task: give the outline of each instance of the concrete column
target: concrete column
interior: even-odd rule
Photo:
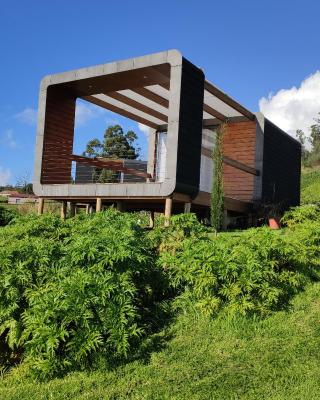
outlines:
[[[38,201],[38,209],[37,211],[38,215],[42,215],[44,210],[44,198],[39,198]]]
[[[116,207],[117,211],[122,212],[125,210],[125,203],[122,201],[117,201],[116,203]]]
[[[170,222],[170,218],[172,213],[172,206],[173,202],[172,198],[167,198],[165,201],[165,225],[166,227],[169,226]]]
[[[64,220],[66,219],[67,209],[67,202],[65,201],[63,201],[61,207],[61,219]]]
[[[184,213],[190,213],[191,211],[191,202],[187,202],[189,203],[185,203],[184,206]]]
[[[97,198],[96,201],[96,212],[101,212],[102,208],[102,200],[101,198]]]
[[[155,222],[155,218],[154,211],[150,211],[149,227],[152,229],[153,227],[154,229]]]
[[[70,217],[74,217],[76,213],[76,204],[72,202],[70,202]]]
[[[88,203],[86,206],[86,214],[89,214],[90,210],[90,206]]]

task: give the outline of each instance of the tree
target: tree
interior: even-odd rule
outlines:
[[[320,152],[320,113],[318,113],[318,117],[316,118],[314,118],[315,124],[311,125],[309,129],[310,129],[310,142],[314,151],[318,153]]]
[[[100,157],[110,159],[129,159],[133,160],[138,158],[140,154],[140,148],[135,146],[135,141],[137,140],[137,136],[134,131],[130,130],[125,133],[120,125],[108,126],[104,134],[103,142],[96,138],[91,140],[87,144],[86,149],[83,153],[83,155],[91,158]],[[100,183],[111,182],[117,182],[119,178],[119,174],[117,171],[95,168],[93,175],[93,180]]]
[[[21,192],[27,194],[33,194],[33,186],[31,182],[30,184],[30,174],[29,172],[25,172],[16,178],[16,186],[19,190]]]
[[[302,146],[302,162],[303,166],[307,166],[309,167],[314,166],[320,164],[320,113],[318,113],[318,117],[314,118],[315,123],[309,127],[310,136],[309,137],[301,130],[296,130],[296,137],[300,142]]]
[[[224,122],[217,130],[215,134],[215,141],[212,155],[213,165],[213,177],[211,199],[211,216],[210,214],[211,224],[217,232],[222,228],[224,212],[224,201],[223,178],[223,148],[222,150],[224,132],[226,128],[226,124]]]
[[[301,153],[302,160],[301,160],[303,165],[305,165],[307,162],[310,153],[306,146],[308,139],[305,134],[302,130],[298,129],[296,132],[296,136],[301,145],[302,155]]]

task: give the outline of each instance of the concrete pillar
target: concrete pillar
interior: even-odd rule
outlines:
[[[63,201],[61,207],[61,219],[64,220],[66,219],[67,209],[67,202],[65,201]]]
[[[189,203],[185,203],[184,206],[184,213],[190,213],[191,211],[191,202],[187,202]]]
[[[86,214],[89,214],[90,210],[90,206],[88,203],[86,206]]]
[[[44,198],[39,198],[38,201],[38,209],[37,211],[38,215],[42,215],[44,210]]]
[[[76,204],[72,202],[70,202],[70,217],[74,217],[76,213]]]
[[[169,226],[170,222],[170,218],[172,213],[172,206],[173,202],[172,198],[167,198],[165,201],[165,225],[166,227]]]
[[[96,201],[96,212],[101,212],[102,208],[102,200],[101,198],[97,198]]]
[[[116,203],[116,207],[117,211],[122,212],[125,210],[125,203],[122,201],[117,201]]]
[[[149,227],[152,229],[153,227],[154,229],[155,222],[155,218],[154,211],[150,211]]]

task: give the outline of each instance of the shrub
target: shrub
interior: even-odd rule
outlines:
[[[276,232],[266,228],[258,228],[236,233],[213,234],[213,230],[201,225],[194,214],[180,215],[173,217],[169,228],[158,227],[150,232],[141,228],[141,215],[119,213],[113,209],[89,216],[82,214],[64,222],[54,215],[19,217],[7,226],[0,229],[0,340],[0,349],[7,347],[2,354],[6,366],[22,358],[29,371],[43,378],[61,374],[71,370],[90,368],[102,363],[109,365],[135,356],[146,347],[141,346],[143,338],[168,321],[168,314],[162,311],[174,309],[214,315],[223,307],[228,314],[246,314],[265,315],[280,308],[287,307],[292,296],[313,279],[320,279],[320,229],[319,210],[313,206],[291,209],[283,218],[288,228]]]
[[[286,226],[290,227],[294,227],[295,225],[310,221],[320,221],[320,207],[319,207],[315,205],[304,205],[304,206],[292,208],[284,214],[284,215],[281,220],[282,223]]]
[[[9,224],[17,215],[17,213],[15,211],[6,209],[5,207],[1,207],[0,205],[0,227]]]
[[[319,278],[316,269],[319,265],[319,224],[315,223],[313,230],[302,229],[303,223],[299,233],[285,233],[273,232],[267,228],[258,228],[249,230],[236,235],[220,235],[216,238],[210,238],[204,235],[197,237],[192,236],[183,238],[172,247],[164,247],[159,262],[168,273],[170,282],[179,294],[175,302],[176,306],[180,309],[192,308],[211,315],[216,313],[222,306],[232,314],[237,313],[244,314],[253,313],[263,315],[287,305],[290,298],[312,278]],[[296,236],[300,238],[292,240]]]
[[[164,289],[161,284],[161,274],[154,260],[155,253],[133,215],[119,213],[113,210],[90,217],[82,216],[63,223],[57,217],[51,216],[21,218],[17,223],[2,229],[0,236],[0,265],[1,275],[5,277],[0,283],[0,316],[1,332],[13,352],[24,352],[23,357],[33,373],[42,377],[49,377],[74,368],[81,369],[92,365],[101,354],[107,359],[114,357],[126,357],[135,341],[138,341],[145,329],[149,329],[147,316],[152,314],[153,308],[162,295]]]

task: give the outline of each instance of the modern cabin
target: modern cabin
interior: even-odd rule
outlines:
[[[39,104],[34,181],[34,192],[39,198],[61,200],[65,209],[66,202],[84,204],[97,209],[114,204],[120,209],[130,211],[145,210],[153,212],[177,213],[193,211],[205,218],[209,213],[213,174],[212,150],[215,144],[215,131],[224,123],[223,148],[223,180],[226,212],[230,215],[250,215],[265,204],[282,204],[287,207],[299,204],[301,147],[299,143],[268,120],[260,113],[253,113],[223,92],[206,79],[204,72],[185,58],[176,49],[163,52],[47,76],[41,81]],[[149,127],[149,148],[147,160],[134,160],[86,157],[74,152],[74,131],[76,102],[79,98]],[[117,180],[110,183],[99,183],[94,178],[96,169],[116,171]],[[43,201],[39,201],[39,208],[43,207]]]

